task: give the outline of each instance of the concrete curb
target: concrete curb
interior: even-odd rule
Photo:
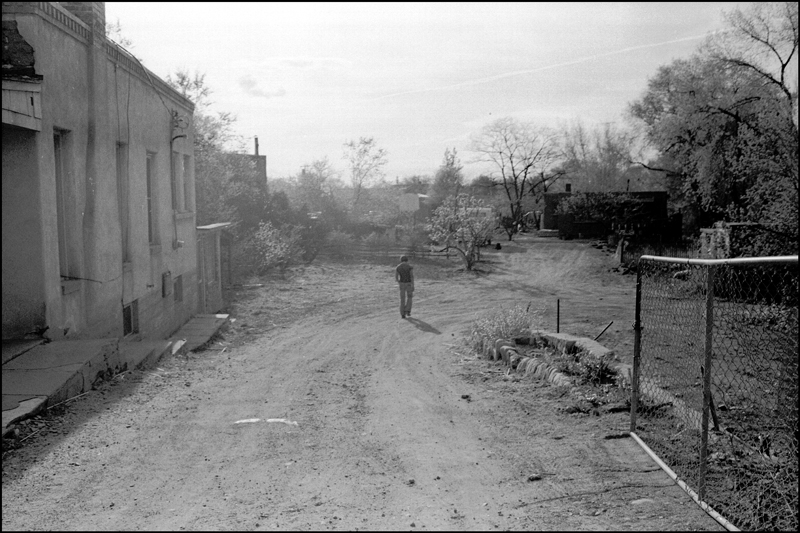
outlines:
[[[561,333],[555,333],[539,330],[533,330],[530,337],[523,337],[512,340],[483,338],[483,355],[493,361],[502,361],[504,365],[524,375],[551,382],[556,385],[570,386],[575,385],[574,379],[560,372],[543,360],[535,357],[520,356],[516,349],[518,343],[531,345],[543,343],[552,348],[568,353],[575,353],[582,350],[598,358],[606,358],[611,359],[609,366],[619,376],[630,383],[633,366],[617,361],[614,352],[592,339]],[[656,401],[672,404],[678,417],[689,427],[700,430],[701,413],[691,407],[684,401],[664,390],[652,379],[643,378],[640,383],[640,393]]]
[[[3,401],[5,408],[17,401],[17,407],[2,411],[2,432],[3,438],[14,429],[14,423],[37,414],[41,410],[78,396],[90,390],[98,379],[108,379],[117,374],[134,368],[145,369],[154,365],[167,353],[175,354],[188,352],[203,345],[228,322],[229,314],[200,314],[187,321],[170,339],[134,341],[121,341],[115,338],[60,341],[45,344],[33,343],[21,343],[9,347],[4,355],[3,374]]]
[[[2,411],[2,436],[5,437],[14,429],[13,424],[36,415],[42,410],[73,398],[91,390],[98,379],[108,379],[117,374],[133,368],[145,368],[154,364],[170,351],[174,342],[165,340],[130,342],[121,342],[117,339],[105,339],[94,341],[66,341],[42,345],[35,348],[43,352],[28,365],[17,359],[4,367],[3,373],[24,372],[29,370],[24,367],[41,365],[41,361],[50,359],[54,356],[45,352],[69,350],[81,350],[90,354],[82,363],[71,365],[71,373],[61,372],[64,376],[63,381],[44,393],[19,401],[19,405],[14,409]]]

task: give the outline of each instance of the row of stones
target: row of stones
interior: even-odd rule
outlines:
[[[546,380],[557,385],[569,386],[574,384],[572,379],[551,366],[541,358],[521,356],[517,350],[517,345],[546,345],[557,351],[565,353],[573,353],[582,350],[598,358],[613,357],[613,352],[593,340],[564,334],[539,331],[535,331],[528,337],[518,337],[513,340],[507,339],[493,339],[485,336],[482,342],[482,354],[493,361],[501,360],[505,365],[525,376],[531,375],[536,378]]]
[[[569,386],[573,384],[570,378],[549,365],[542,359],[520,355],[517,350],[517,343],[513,340],[483,338],[483,355],[493,361],[501,360],[504,364],[517,372],[526,376],[530,375],[536,378],[546,380],[555,384]]]

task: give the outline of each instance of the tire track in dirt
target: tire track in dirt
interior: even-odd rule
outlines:
[[[577,298],[599,293],[591,287],[596,274],[579,275],[580,264],[603,265],[595,250],[568,252],[575,243],[549,247],[557,266],[546,270],[547,256],[526,251],[489,255],[491,274],[442,273],[424,262],[419,263],[413,320],[400,320],[391,266],[381,265],[307,269],[296,280],[276,283],[284,291],[258,290],[247,304],[260,314],[241,315],[221,341],[227,347],[161,362],[161,370],[135,374],[140,383],[108,388],[71,407],[77,423],[60,440],[42,440],[42,447],[21,471],[3,478],[3,529],[407,529],[467,530],[478,529],[620,529],[712,528],[713,523],[662,475],[644,471],[646,465],[619,459],[618,454],[640,457],[642,453],[601,437],[624,422],[624,418],[565,415],[560,391],[549,385],[507,377],[494,363],[457,354],[459,337],[477,315],[495,306],[507,307],[564,292]],[[652,506],[632,507],[628,503],[644,494],[659,501]],[[298,425],[265,421],[272,418],[288,419]],[[260,422],[235,424],[254,417]]]

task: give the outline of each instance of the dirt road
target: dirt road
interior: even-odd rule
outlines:
[[[490,308],[530,302],[545,309],[545,328],[555,330],[555,299],[561,299],[561,331],[593,337],[612,319],[614,323],[600,340],[624,359],[631,357],[634,278],[610,272],[611,257],[585,243],[527,237],[487,254],[482,273],[457,272],[455,263],[416,262],[417,289],[412,320],[400,319],[392,264],[316,264],[296,272],[287,280],[275,280],[239,291],[231,328],[209,350],[167,360],[147,372],[127,372],[50,419],[30,425],[42,430],[3,459],[2,529],[235,529],[460,530],[513,529],[714,530],[721,529],[628,439],[607,438],[627,429],[627,412],[594,416],[565,412],[572,399],[566,389],[505,374],[498,364],[471,357],[459,344],[474,317]]]

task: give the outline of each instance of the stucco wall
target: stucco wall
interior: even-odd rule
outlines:
[[[151,73],[150,80],[138,64],[98,37],[90,44],[86,26],[57,5],[45,5],[52,17],[33,4],[12,14],[13,6],[3,5],[3,19],[15,18],[20,33],[34,49],[36,73],[42,75],[42,131],[9,139],[11,148],[22,142],[35,145],[37,167],[11,156],[7,165],[6,130],[4,126],[3,147],[3,337],[23,312],[44,314],[50,338],[93,338],[123,335],[122,305],[139,299],[140,337],[163,338],[195,314],[197,304],[192,129],[173,130],[173,110],[191,119],[192,104],[168,89]],[[69,274],[82,280],[62,281],[59,263],[53,130],[66,130],[65,152],[67,163],[65,199],[69,205],[71,261],[75,269]],[[117,179],[117,143],[127,147],[129,191],[130,264],[123,270]],[[189,156],[190,195],[188,212],[175,216],[172,209],[171,152]],[[16,244],[26,249],[8,266],[34,265],[24,273],[9,274],[9,287],[26,286],[23,305],[6,305],[6,249]],[[151,246],[148,239],[146,164],[147,152],[154,154],[157,246]],[[13,175],[36,176],[17,202],[5,197],[7,169]],[[177,306],[172,295],[162,296],[162,274],[184,275],[184,301]],[[37,235],[31,226],[7,242],[6,220],[41,219]]]

